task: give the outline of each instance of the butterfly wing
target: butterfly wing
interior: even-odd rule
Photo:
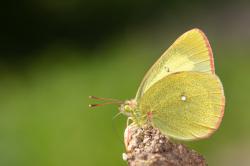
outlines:
[[[175,72],[184,71],[197,71],[209,73],[214,73],[214,67],[213,56],[211,48],[207,38],[201,30],[197,29],[193,29],[185,33],[176,40],[163,54],[150,69],[146,74],[144,78],[141,83],[136,95],[136,100],[139,100],[144,93],[155,83],[159,80],[166,76]]]
[[[210,136],[219,126],[224,114],[225,99],[222,85],[219,79],[216,75],[207,73],[197,72],[177,72],[165,77],[150,87],[146,93],[142,97],[139,103],[138,102],[139,109],[143,115],[151,115],[146,118],[153,123],[151,124],[160,130],[164,134],[176,139],[183,140],[191,140],[204,138]]]

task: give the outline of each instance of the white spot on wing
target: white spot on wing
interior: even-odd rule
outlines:
[[[187,97],[183,95],[182,94],[181,99],[182,101],[186,101],[187,99]]]

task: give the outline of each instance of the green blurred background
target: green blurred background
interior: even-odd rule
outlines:
[[[188,145],[204,155],[210,165],[250,165],[250,113],[249,109],[250,79],[250,46],[250,3],[243,1],[232,2],[228,1],[174,1],[156,0],[121,1],[109,0],[104,1],[94,0],[36,0],[25,0],[21,1],[2,1],[0,13],[1,17],[0,46],[0,166],[48,166],[127,165],[121,158],[124,151],[123,138],[123,132],[126,125],[126,117],[120,116],[113,120],[118,111],[116,106],[107,106],[93,110],[87,107],[91,101],[87,97],[91,95],[116,98],[123,100],[133,98],[140,82],[147,70],[162,53],[179,35],[192,28],[197,27],[203,30],[207,35],[214,51],[216,70],[224,85],[226,96],[226,106],[225,115],[220,128],[210,139],[188,143]]]

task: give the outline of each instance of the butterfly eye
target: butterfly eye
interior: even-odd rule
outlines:
[[[131,108],[129,105],[125,105],[124,108],[124,109],[126,112],[130,112]]]
[[[182,95],[181,98],[182,101],[186,101],[187,99],[188,98],[184,95]]]

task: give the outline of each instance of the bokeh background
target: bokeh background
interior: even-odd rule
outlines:
[[[65,0],[24,0],[20,1],[2,1],[0,13],[1,21],[0,42],[0,166],[48,166],[127,165],[122,159],[124,148],[122,135],[126,124],[126,117],[120,116],[112,119],[118,113],[117,106],[107,106],[93,110],[87,107],[91,101],[87,97],[91,95],[116,98],[123,100],[133,98],[141,80],[146,71],[170,44],[180,35],[186,31],[195,27],[202,29],[207,35],[214,51],[216,70],[224,85],[226,96],[226,106],[225,115],[220,128],[210,139],[192,142],[186,144],[205,156],[209,165],[250,165],[250,113],[249,109],[250,79],[249,73],[250,69],[250,4],[246,1],[199,1],[195,0],[187,1],[143,0],[133,1]]]

